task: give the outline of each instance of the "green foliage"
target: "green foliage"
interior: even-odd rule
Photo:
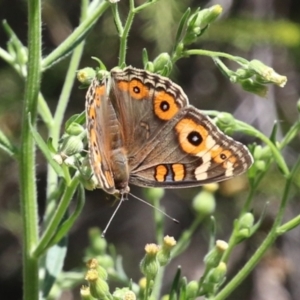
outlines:
[[[74,115],[65,123],[65,132],[60,139],[60,132],[64,115],[84,47],[84,39],[95,23],[109,7],[110,7],[120,40],[118,67],[125,67],[128,37],[135,16],[140,13],[145,20],[147,8],[156,12],[155,0],[149,0],[138,6],[133,0],[129,0],[129,13],[124,23],[117,3],[95,0],[90,3],[82,0],[81,23],[67,39],[45,58],[41,57],[41,4],[39,0],[28,1],[29,41],[28,49],[23,45],[5,21],[3,25],[8,36],[7,50],[0,48],[0,57],[14,69],[26,83],[22,121],[22,148],[16,145],[0,130],[0,149],[19,163],[20,169],[21,208],[24,241],[23,254],[24,300],[37,300],[41,291],[46,299],[55,299],[64,290],[79,284],[84,277],[84,270],[61,272],[66,253],[65,240],[71,228],[80,214],[84,203],[84,188],[93,189],[97,184],[92,175],[84,149],[86,142],[86,136],[84,128],[85,114]],[[254,137],[263,142],[263,146],[251,145],[255,163],[248,173],[250,191],[238,218],[234,221],[233,230],[228,242],[216,240],[215,220],[212,215],[215,209],[215,187],[206,187],[195,198],[193,202],[195,217],[190,227],[183,232],[176,242],[172,237],[163,237],[163,222],[161,214],[155,211],[156,244],[148,244],[145,248],[146,253],[141,263],[141,271],[145,277],[138,284],[131,281],[124,272],[120,259],[100,236],[100,232],[96,229],[90,230],[90,245],[86,252],[86,259],[90,259],[86,276],[88,286],[81,289],[81,299],[159,299],[163,276],[166,265],[185,250],[189,245],[193,234],[203,220],[210,216],[211,224],[209,250],[204,259],[205,271],[199,279],[188,282],[178,267],[169,294],[162,299],[195,299],[201,295],[208,299],[223,300],[234,290],[256,265],[277,237],[299,225],[300,216],[283,223],[283,215],[288,202],[290,190],[299,171],[300,159],[292,168],[288,167],[281,152],[300,132],[300,117],[291,127],[279,142],[276,138],[276,123],[272,134],[269,138],[253,127],[235,119],[230,114],[211,111],[205,113],[213,117],[218,126],[227,133],[239,132]],[[188,8],[180,19],[172,50],[160,54],[150,62],[146,48],[140,56],[146,69],[168,77],[177,61],[191,55],[199,55],[211,57],[213,61],[230,81],[239,85],[245,90],[261,96],[266,96],[268,83],[283,87],[286,82],[286,77],[278,74],[271,68],[256,60],[248,61],[238,56],[189,47],[199,41],[222,12],[219,4],[206,9],[192,11]],[[278,166],[285,184],[278,213],[270,231],[263,242],[241,270],[230,282],[226,282],[227,263],[236,245],[249,238],[256,232],[264,216],[264,210],[259,220],[255,220],[254,216],[250,211],[253,197],[263,179],[274,162]],[[71,53],[71,60],[59,101],[53,115],[40,90],[40,79],[43,72]],[[35,164],[35,145],[43,152],[48,163],[47,186],[47,207],[41,237],[38,236],[38,227]],[[107,67],[99,59],[99,68],[95,71],[90,68],[85,68],[77,72],[78,79],[86,86],[94,76],[102,76]],[[37,115],[42,119],[48,130],[49,138],[47,143],[37,130]],[[162,190],[149,191],[149,198],[155,207],[160,207],[159,201],[163,194]],[[223,57],[230,60],[239,66],[238,70],[231,70],[222,62]],[[77,192],[77,203],[73,213],[68,212],[71,199]],[[107,279],[112,279],[121,285],[115,291],[111,292]],[[46,272],[43,278],[37,277],[42,269]],[[297,39],[297,29],[292,35]],[[156,38],[157,33],[153,32],[152,38]],[[165,20],[159,19],[162,25]]]

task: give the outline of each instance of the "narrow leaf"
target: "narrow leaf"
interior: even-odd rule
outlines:
[[[36,130],[36,129],[32,127],[32,125],[30,121],[30,115],[29,113],[28,117],[30,129],[35,141],[39,148],[42,152],[47,160],[54,170],[58,175],[58,176],[63,177],[63,171],[62,169],[57,162],[55,162],[49,149],[47,145],[43,139],[40,135]]]

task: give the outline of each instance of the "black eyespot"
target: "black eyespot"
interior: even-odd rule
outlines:
[[[160,109],[165,112],[169,110],[170,106],[168,102],[166,101],[162,101],[160,104]]]
[[[227,156],[223,153],[221,153],[220,156],[221,159],[223,160],[227,159]]]
[[[138,86],[134,86],[136,87],[133,87],[133,91],[134,93],[139,94],[140,92],[140,88]]]
[[[195,146],[199,146],[202,143],[203,139],[199,132],[195,131],[191,131],[188,135],[187,138],[190,143]]]

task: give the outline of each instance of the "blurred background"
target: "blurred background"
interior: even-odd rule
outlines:
[[[300,1],[256,0],[235,1],[231,0],[208,1],[194,0],[161,0],[135,17],[128,41],[127,64],[136,67],[142,67],[142,49],[147,48],[150,60],[154,60],[158,53],[171,51],[179,20],[187,7],[202,8],[217,4],[223,6],[223,14],[192,47],[225,52],[251,60],[255,58],[274,68],[279,74],[287,76],[288,82],[284,88],[270,86],[268,96],[263,99],[242,90],[240,86],[232,84],[220,72],[210,58],[197,56],[181,59],[173,70],[172,79],[181,86],[188,96],[192,104],[201,109],[211,109],[233,113],[236,118],[253,125],[268,136],[271,132],[275,120],[279,121],[278,140],[282,137],[299,116],[296,106],[300,87]],[[279,238],[264,258],[237,290],[227,299],[264,300],[272,299],[281,300],[300,299],[300,268],[296,262],[300,262],[300,227]],[[21,299],[22,292],[21,273],[21,221],[19,213],[18,177],[16,162],[0,151],[0,299]],[[152,209],[134,199],[130,199],[121,206],[106,235],[107,241],[116,245],[117,252],[124,257],[124,267],[129,277],[136,281],[140,279],[139,263],[143,256],[145,243],[155,242]],[[263,240],[271,225],[281,197],[284,181],[277,169],[273,167],[259,188],[253,204],[253,212],[257,218],[266,202],[270,202],[263,224],[254,236],[237,247],[229,262],[229,278],[233,276],[247,260]],[[86,192],[86,203],[83,212],[70,233],[68,252],[63,270],[69,270],[83,266],[84,249],[88,246],[88,229],[95,226],[104,228],[114,210],[107,196],[100,190]],[[20,146],[20,127],[24,82],[9,65],[0,60],[0,128],[14,143]],[[80,1],[43,0],[43,56],[47,55],[61,43],[77,26],[80,13]],[[117,64],[119,42],[111,13],[108,9],[87,37],[85,50],[80,67],[96,67],[97,63],[90,56],[99,57],[109,69]],[[217,222],[217,238],[227,241],[230,235],[234,220],[237,216],[247,194],[247,178],[240,177],[221,184],[217,195],[217,207],[214,215]],[[204,221],[194,236],[186,252],[174,260],[167,269],[164,281],[164,292],[168,291],[174,273],[178,265],[182,265],[182,274],[190,280],[199,278],[204,270],[202,262],[208,246],[208,219]],[[169,220],[165,220],[165,234],[178,238],[183,230],[189,227],[195,217],[190,202],[202,187],[183,190],[167,190],[161,202],[167,213],[181,222],[178,226]],[[6,19],[22,42],[27,45],[27,14],[25,1],[0,0],[0,20]],[[66,58],[44,73],[41,85],[43,94],[52,111],[56,107],[70,58]],[[39,211],[43,213],[45,198],[46,165],[42,155],[38,151],[37,156]],[[86,90],[79,89],[79,83],[75,82],[66,117],[84,111]],[[300,213],[300,183],[293,187],[291,200],[284,219],[288,220]],[[300,142],[299,137],[285,149],[286,162],[291,166],[299,156]],[[60,299],[79,299],[78,289],[63,293]],[[7,36],[0,27],[0,46],[6,48]],[[127,13],[127,0],[121,0],[120,9],[124,20]],[[145,199],[143,189],[132,187],[132,193]],[[240,135],[234,137],[246,144],[253,142],[249,137]],[[40,121],[39,130],[46,138],[46,129]],[[224,61],[228,67],[234,69],[238,66],[229,61]]]

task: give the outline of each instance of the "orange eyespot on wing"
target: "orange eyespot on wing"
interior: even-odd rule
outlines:
[[[131,81],[119,81],[117,84],[119,89],[123,91],[124,92],[128,92],[133,99],[139,100],[147,98],[149,95],[149,88],[140,81],[136,79],[132,79]]]
[[[200,153],[209,149],[214,145],[214,141],[205,127],[196,123],[193,119],[188,118],[184,118],[177,123],[175,127],[178,137],[180,146],[182,150],[186,152],[194,155],[198,155]]]
[[[166,121],[172,119],[178,112],[180,108],[178,106],[174,97],[168,93],[164,91],[158,91],[160,92],[155,92],[154,101],[154,112],[157,117],[162,120]]]
[[[236,160],[236,158],[232,155],[234,155],[230,150],[226,150],[224,149],[220,146],[215,146],[211,151],[211,155],[214,161],[215,162],[220,164],[227,160],[228,158],[233,164]]]

